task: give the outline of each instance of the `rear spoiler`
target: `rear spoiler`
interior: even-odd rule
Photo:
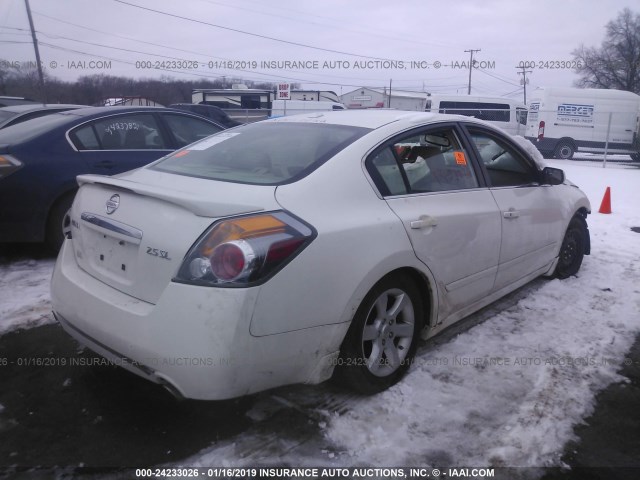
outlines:
[[[200,196],[180,190],[174,190],[164,187],[154,186],[108,176],[89,174],[77,176],[78,185],[93,184],[113,189],[117,189],[162,200],[187,209],[197,216],[208,217],[221,217],[234,215],[240,212],[249,213],[265,210],[262,206],[248,204],[240,202],[236,199],[230,202],[222,202],[204,199]]]

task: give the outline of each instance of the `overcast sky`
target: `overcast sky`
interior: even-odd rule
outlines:
[[[627,6],[634,8],[632,0],[547,0],[525,1],[503,0],[455,0],[443,1],[409,0],[294,1],[263,2],[247,0],[30,0],[42,61],[48,73],[66,80],[97,73],[135,77],[158,77],[165,74],[185,79],[208,77],[243,78],[260,81],[297,82],[310,89],[331,89],[341,95],[361,86],[384,87],[391,81],[394,89],[467,94],[469,49],[479,49],[474,58],[482,63],[472,73],[472,94],[523,98],[517,67],[522,61],[531,62],[528,92],[539,86],[571,86],[577,77],[571,68],[571,51],[580,45],[599,46],[604,38],[606,23]],[[24,0],[0,0],[0,58],[15,65],[35,60]],[[294,69],[276,61],[303,62]],[[172,72],[143,67],[165,67]],[[138,8],[134,5],[163,12],[159,13]],[[264,61],[273,67],[264,69]]]

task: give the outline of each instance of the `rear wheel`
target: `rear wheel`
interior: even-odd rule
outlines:
[[[380,281],[367,295],[356,312],[350,328],[341,348],[341,353],[335,373],[337,379],[360,393],[370,394],[379,392],[398,382],[407,371],[415,354],[422,322],[423,308],[419,292],[414,283],[406,276],[395,274]]]
[[[570,142],[564,141],[559,143],[554,152],[554,156],[559,159],[570,159],[574,156],[575,148]]]
[[[587,229],[586,222],[581,216],[574,216],[568,226],[560,251],[558,263],[556,267],[555,273],[558,278],[564,279],[576,274],[579,270],[584,257],[587,241]]]
[[[64,232],[70,228],[70,220],[67,213],[71,207],[75,196],[75,192],[71,192],[58,199],[50,211],[47,223],[46,236],[45,241],[48,247],[53,253],[57,253],[60,249],[64,240]]]

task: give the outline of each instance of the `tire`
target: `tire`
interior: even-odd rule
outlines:
[[[564,141],[558,144],[554,151],[555,158],[560,159],[571,159],[575,152],[575,147],[570,142]]]
[[[68,224],[69,220],[67,213],[71,207],[75,196],[75,192],[71,192],[66,194],[57,200],[51,209],[49,215],[47,222],[45,243],[50,251],[57,254],[61,247],[64,241],[64,230],[70,227],[70,225],[64,225],[65,221]]]
[[[373,394],[384,390],[396,383],[403,377],[413,360],[417,346],[423,318],[423,307],[419,291],[409,276],[393,274],[378,282],[363,300],[356,313],[341,348],[341,352],[334,375],[339,382],[362,394]]]
[[[588,232],[586,222],[581,216],[574,216],[570,222],[564,237],[560,250],[558,262],[555,272],[557,278],[564,279],[574,275],[579,271],[585,254]]]

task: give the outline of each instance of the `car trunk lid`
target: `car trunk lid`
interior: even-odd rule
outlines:
[[[116,177],[92,175],[79,176],[78,181],[81,186],[71,211],[71,224],[72,246],[78,265],[89,274],[108,285],[136,298],[151,303],[156,303],[164,290],[178,270],[188,250],[210,225],[219,218],[279,208],[274,196],[275,187],[247,185],[215,181],[144,170]]]

